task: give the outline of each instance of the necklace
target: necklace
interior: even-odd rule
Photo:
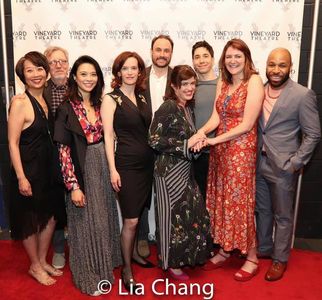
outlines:
[[[86,104],[85,106],[85,103],[82,103],[82,105],[84,109],[86,114],[88,114],[92,111],[92,107],[90,104],[89,108]]]
[[[281,93],[281,89],[278,94],[278,95],[274,97],[270,95],[269,91],[270,87],[269,83],[268,85],[267,92],[268,97],[272,99],[276,99],[279,98],[279,97]]]

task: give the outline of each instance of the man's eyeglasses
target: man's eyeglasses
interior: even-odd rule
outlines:
[[[61,65],[65,65],[69,62],[66,60],[52,60],[54,61],[50,61],[49,64],[49,65],[54,66],[55,66],[59,63]]]

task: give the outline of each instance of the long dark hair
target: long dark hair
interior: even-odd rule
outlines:
[[[93,106],[100,106],[101,102],[101,97],[103,92],[104,86],[104,81],[103,74],[99,65],[97,61],[93,58],[87,55],[85,55],[78,58],[73,65],[69,75],[68,84],[68,88],[66,94],[66,99],[69,99],[71,101],[82,101],[82,98],[78,90],[78,86],[74,78],[80,65],[87,63],[93,65],[95,69],[98,79],[97,83],[93,90],[90,93],[90,101]]]
[[[228,41],[223,50],[219,63],[219,67],[221,71],[222,79],[226,84],[232,84],[232,76],[227,69],[225,65],[225,60],[226,52],[229,47],[231,47],[240,51],[244,54],[245,58],[244,76],[243,81],[248,81],[253,74],[258,74],[253,63],[250,50],[246,43],[243,40],[239,39],[233,39],[229,41]]]
[[[187,80],[193,77],[197,80],[197,75],[193,69],[188,65],[178,65],[173,68],[170,79],[170,83],[177,88],[180,88],[182,84],[182,81]],[[177,100],[177,97],[174,90],[171,86],[168,93],[165,95],[164,99],[167,100]],[[189,101],[188,106],[193,106],[195,101],[191,100],[193,101]]]

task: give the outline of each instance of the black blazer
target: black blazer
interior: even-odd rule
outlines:
[[[54,135],[54,141],[61,144],[70,146],[71,150],[71,156],[75,171],[75,174],[81,189],[84,193],[84,179],[83,179],[85,159],[87,146],[87,141],[83,130],[73,109],[69,100],[66,100],[59,106],[56,113],[56,117]]]
[[[43,95],[46,100],[48,105],[49,105],[51,111],[52,105],[52,89],[53,83],[51,79],[50,78],[47,82],[43,92]]]
[[[145,83],[146,85],[146,89],[142,94],[145,98],[146,99],[150,109],[151,109],[152,112],[152,104],[150,88],[149,81],[151,70],[152,66],[150,66],[146,68],[146,78]],[[168,67],[167,80],[166,86],[165,95],[169,93],[170,89],[170,77],[171,79],[172,68],[170,67]]]

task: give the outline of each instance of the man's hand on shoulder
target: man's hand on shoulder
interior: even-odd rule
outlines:
[[[16,101],[20,101],[18,100],[22,101],[26,99],[27,97],[26,93],[22,93],[24,94],[19,94],[15,95],[11,98],[11,102]]]

